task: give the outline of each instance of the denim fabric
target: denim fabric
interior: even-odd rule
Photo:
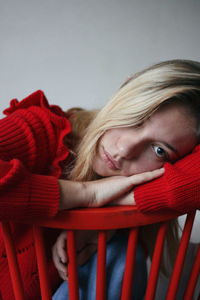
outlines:
[[[110,241],[107,246],[107,270],[107,300],[116,300],[120,299],[121,290],[121,286],[123,275],[126,255],[127,241],[127,234],[123,231],[119,231]],[[88,261],[87,263],[79,267],[78,271],[79,277],[79,290],[80,300],[94,300],[96,292],[96,266],[97,256],[95,253]],[[136,256],[136,266],[133,285],[134,295],[132,298],[134,300],[142,300],[146,286],[147,276],[146,261],[145,257],[144,252],[141,246],[138,246]],[[68,286],[67,282],[63,282],[54,295],[52,299],[55,300],[64,300],[68,299]]]

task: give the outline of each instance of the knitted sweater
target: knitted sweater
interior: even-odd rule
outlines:
[[[61,163],[68,157],[68,151],[62,140],[70,131],[70,124],[59,107],[49,105],[42,91],[37,91],[22,101],[12,100],[10,107],[3,112],[8,116],[0,121],[0,220],[13,220],[12,228],[19,260],[22,276],[26,286],[26,300],[40,300],[39,285],[32,232],[29,226],[23,226],[17,223],[25,216],[38,217],[52,217],[58,212],[59,194],[59,189],[57,181],[61,174]],[[172,165],[167,163],[165,167],[165,174],[159,178],[134,189],[135,201],[140,211],[147,212],[156,212],[165,210],[176,210],[180,212],[185,212],[200,208],[200,170],[199,166],[200,156],[200,146],[197,146],[191,154]],[[5,251],[0,230],[0,299],[7,300],[15,299],[12,292]],[[58,280],[57,274],[52,264],[49,253],[49,272],[52,288],[56,287]]]
[[[15,240],[19,263],[26,289],[25,291],[27,300],[39,300],[40,298],[38,275],[35,256],[32,232],[31,227],[18,224],[17,221],[23,220],[23,216],[40,217],[52,217],[58,212],[59,194],[59,189],[57,179],[61,174],[60,162],[64,161],[68,155],[68,151],[63,143],[63,139],[70,131],[70,124],[59,107],[49,105],[42,91],[37,91],[19,103],[16,99],[11,101],[10,107],[3,112],[8,116],[0,120],[0,220],[12,220],[12,229]],[[6,300],[10,300],[14,299],[8,269],[7,260],[0,230],[0,299]],[[46,233],[43,235],[48,236],[49,252],[48,258],[49,274],[52,288],[56,288],[56,286],[59,282],[58,276],[50,257],[51,247],[51,241],[49,237],[54,235]]]
[[[168,163],[165,164],[165,172],[163,176],[157,179],[137,187],[134,191],[134,195],[137,206],[139,210],[146,213],[159,212],[176,211],[182,213],[188,213],[200,208],[200,145],[198,145],[193,151],[192,153],[183,158],[172,165]]]

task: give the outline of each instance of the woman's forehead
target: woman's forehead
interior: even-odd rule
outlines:
[[[162,141],[168,144],[173,146],[179,152],[183,155],[192,150],[194,146],[198,143],[197,130],[197,123],[195,117],[191,114],[186,111],[183,106],[176,106],[172,105],[165,108],[166,109],[159,110],[152,115],[150,119],[146,122],[145,127],[146,125],[147,134],[149,133],[154,139],[158,141]]]
[[[177,125],[173,128],[176,128],[182,126],[180,125],[196,129],[197,125],[196,118],[186,106],[180,103],[170,103],[162,105],[156,112],[152,114],[150,118],[149,117],[150,124],[163,124],[163,125],[171,127],[173,125]]]

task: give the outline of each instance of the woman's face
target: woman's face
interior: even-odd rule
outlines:
[[[165,162],[173,162],[179,159],[191,151],[198,142],[196,131],[196,121],[194,118],[183,105],[177,103],[165,105],[158,110],[146,121],[140,127],[128,127],[111,129],[105,132],[99,141],[96,155],[93,162],[93,169],[96,174],[104,177],[118,175],[128,176],[156,169],[162,167]]]

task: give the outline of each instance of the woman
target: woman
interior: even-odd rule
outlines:
[[[3,112],[8,116],[0,120],[0,220],[12,220],[12,232],[15,240],[19,263],[21,270],[22,278],[25,284],[25,297],[27,300],[36,299],[40,299],[40,291],[38,273],[32,233],[32,229],[28,226],[21,225],[14,222],[19,222],[25,218],[46,218],[55,216],[59,209],[63,209],[80,206],[86,207],[93,204],[101,206],[108,202],[105,194],[101,195],[98,191],[102,186],[106,189],[111,184],[104,180],[94,183],[77,183],[60,179],[62,171],[62,163],[69,157],[69,150],[62,140],[71,132],[70,124],[64,113],[58,107],[49,105],[44,95],[41,91],[37,91],[19,103],[15,100],[12,101],[10,107]],[[0,299],[9,300],[14,298],[9,275],[7,259],[1,232],[0,233],[1,237],[0,242],[0,251],[1,255],[0,264]],[[111,199],[123,194],[125,189],[134,185],[134,181],[137,183],[159,176],[163,171],[159,172],[144,174],[144,176],[125,178],[121,181],[117,180],[116,190],[111,195]],[[51,247],[56,238],[52,236],[52,232],[46,232],[45,235],[47,241],[49,274],[52,288],[55,289],[60,281],[51,259]],[[121,184],[122,192],[119,186]]]
[[[1,198],[0,209],[1,220],[9,219],[13,221],[18,221],[26,217],[53,217],[59,209],[71,208],[80,206],[85,207],[92,206],[97,207],[115,200],[121,204],[129,204],[133,202],[131,189],[133,186],[157,177],[163,174],[163,170],[155,171],[146,174],[127,176],[132,173],[123,174],[113,171],[111,175],[120,175],[93,181],[89,181],[104,176],[101,170],[96,172],[92,168],[91,162],[101,136],[110,129],[116,127],[140,127],[159,107],[162,103],[182,93],[188,97],[190,93],[195,94],[195,109],[187,108],[197,121],[196,112],[196,95],[199,91],[199,64],[193,62],[175,61],[161,64],[162,71],[158,72],[158,66],[154,67],[139,74],[122,87],[110,103],[101,111],[90,125],[84,138],[74,167],[73,168],[74,151],[79,141],[74,145],[73,133],[69,134],[71,130],[69,121],[58,107],[49,106],[42,92],[36,92],[19,103],[15,100],[11,103],[11,107],[5,111],[8,116],[0,121],[0,146],[1,162],[0,166],[1,182],[0,194]],[[29,227],[13,224],[13,230],[19,255],[21,270],[26,286],[26,299],[39,299],[39,287],[32,235]],[[13,299],[7,269],[7,263],[3,243],[1,243],[1,292],[3,299]],[[114,157],[110,158],[109,154],[104,153],[107,165],[118,170]],[[75,126],[73,120],[76,120],[76,114],[71,113],[70,120],[73,131]],[[56,284],[54,272],[52,268],[50,274],[53,288]],[[191,151],[195,144],[193,140],[190,148],[186,149],[184,155]],[[163,150],[155,144],[154,152]],[[72,172],[66,171],[66,165],[72,168]],[[65,137],[68,148],[62,143]],[[59,179],[66,174],[67,180]],[[146,83],[140,84],[142,77]],[[164,161],[156,167],[164,165]],[[89,119],[93,118],[89,112]]]
[[[199,143],[200,109],[200,67],[198,63],[182,61],[172,61],[156,65],[136,75],[123,85],[119,91],[114,97],[96,116],[88,129],[79,149],[75,165],[70,175],[73,180],[91,180],[102,177],[125,175],[129,176],[162,167],[166,163],[173,163],[190,152]],[[109,241],[107,258],[108,278],[108,288],[107,293],[108,299],[118,299],[120,295],[120,286],[122,278],[125,258],[125,250],[127,239],[121,234]],[[94,289],[95,285],[95,270],[96,256],[93,256],[87,263],[79,268],[80,290],[81,299],[94,299],[95,295]],[[63,263],[67,262],[66,252],[64,247],[66,236],[62,233],[53,249],[54,262],[62,278],[66,280],[66,267]],[[144,263],[141,258],[145,256],[139,248],[137,262],[141,268],[136,271],[137,284],[137,295],[134,295],[134,299],[143,299],[142,288],[144,292],[145,270]],[[67,298],[67,285],[63,284],[56,294],[54,300]],[[89,247],[84,247],[82,239],[79,246],[85,250],[79,252],[79,260],[84,261],[88,256]],[[115,203],[126,204],[132,204],[132,199],[129,194],[121,200],[118,199]],[[86,244],[91,244],[94,252],[94,242],[90,239]],[[111,276],[116,273],[119,276]]]

